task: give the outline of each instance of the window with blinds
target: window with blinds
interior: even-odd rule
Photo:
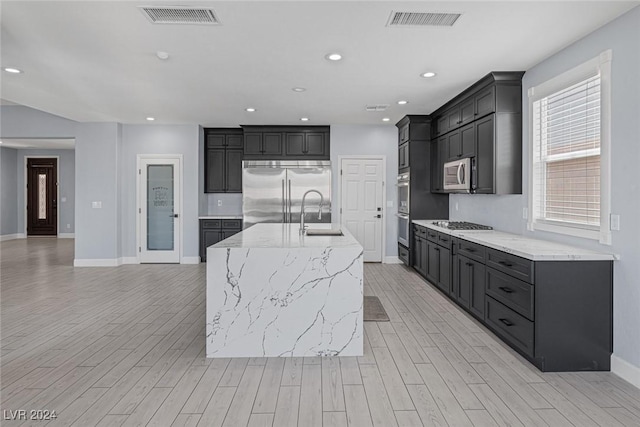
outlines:
[[[601,221],[601,75],[597,74],[533,102],[532,120],[533,154],[533,200],[532,212],[534,221],[586,229],[599,230]]]

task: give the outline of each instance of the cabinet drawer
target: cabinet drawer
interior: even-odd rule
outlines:
[[[526,354],[532,358],[534,350],[534,324],[519,314],[489,296],[486,299],[486,322],[495,332],[503,337],[507,342],[521,350]]]
[[[436,243],[438,242],[438,232],[430,229],[426,229],[426,238],[430,241]]]
[[[406,265],[409,265],[409,250],[403,246],[402,245],[398,245],[398,256],[401,261]]]
[[[457,239],[457,253],[464,256],[477,261],[484,263],[485,257],[485,247],[479,244],[467,241],[462,239]]]
[[[424,227],[418,225],[414,225],[414,234],[422,238],[427,238],[427,229]]]
[[[221,220],[201,220],[202,222],[202,228],[205,229],[217,229],[221,228]]]
[[[452,236],[449,235],[449,234],[438,232],[437,241],[438,244],[445,247],[449,249],[451,249],[452,240]]]
[[[241,229],[242,225],[242,220],[236,219],[223,219],[221,222],[221,228],[226,229]]]
[[[533,261],[528,260],[523,258],[493,249],[487,249],[486,254],[486,263],[487,265],[519,279],[530,283],[534,283],[534,274]]]
[[[534,304],[533,293],[534,289],[533,285],[527,283],[505,274],[491,268],[487,268],[486,273],[486,293],[530,320],[534,320]]]

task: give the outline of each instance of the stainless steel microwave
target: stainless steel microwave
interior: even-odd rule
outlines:
[[[462,159],[444,163],[444,176],[443,187],[445,191],[449,192],[470,193],[471,191],[471,158],[464,158]]]

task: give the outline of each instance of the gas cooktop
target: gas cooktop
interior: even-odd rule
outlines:
[[[492,230],[492,227],[479,224],[472,223],[464,221],[433,221],[433,225],[452,230]]]

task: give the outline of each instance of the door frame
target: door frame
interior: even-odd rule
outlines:
[[[180,169],[179,174],[179,185],[178,183],[179,195],[178,207],[179,209],[179,235],[176,244],[178,251],[179,264],[183,264],[184,218],[183,214],[184,212],[184,181],[183,177],[184,173],[183,154],[136,154],[136,170],[140,172],[143,160],[178,160]],[[136,253],[137,264],[141,264],[141,252],[142,240],[141,231],[142,226],[141,221],[141,208],[142,210],[141,199],[142,188],[141,181],[141,172],[135,174],[136,180],[136,244],[139,249]]]
[[[23,206],[24,224],[23,232],[25,238],[29,237],[27,233],[28,221],[27,207],[28,203],[28,159],[37,159],[56,158],[56,194],[57,206],[56,210],[57,232],[55,236],[56,238],[60,238],[60,211],[59,207],[61,202],[60,199],[60,155],[24,155],[24,202]],[[35,237],[44,237],[42,236],[32,236]]]
[[[382,216],[383,222],[381,228],[382,235],[381,240],[381,263],[387,263],[386,248],[386,243],[387,225],[386,227],[387,211],[386,184],[386,155],[339,155],[338,157],[339,179],[336,193],[337,195],[337,206],[336,213],[338,217],[338,222],[342,225],[342,193],[341,189],[343,176],[341,172],[343,160],[382,160]]]

